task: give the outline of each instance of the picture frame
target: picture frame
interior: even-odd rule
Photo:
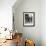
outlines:
[[[23,26],[26,27],[34,27],[35,25],[35,12],[23,12]]]

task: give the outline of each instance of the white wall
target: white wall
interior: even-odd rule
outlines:
[[[42,42],[42,46],[46,46],[46,0],[42,0],[41,3],[41,17],[40,15],[41,21],[40,19],[41,27],[41,36],[42,40],[41,38]]]
[[[14,5],[13,10],[14,14],[15,18],[14,16],[15,22],[15,28],[19,31],[17,32],[22,32],[23,34],[24,39],[25,38],[28,37],[26,38],[31,39],[35,41],[36,46],[41,46],[41,31],[40,26],[41,28],[40,22],[41,10],[41,1],[39,0],[22,0],[22,1],[20,4],[16,3],[17,4],[17,8],[16,5]],[[35,12],[35,27],[23,27],[23,12]],[[18,1],[19,3],[19,0]],[[21,1],[21,0],[20,0],[20,1]]]
[[[16,1],[17,0],[0,0],[0,27],[6,27],[10,29],[12,28],[12,7]]]

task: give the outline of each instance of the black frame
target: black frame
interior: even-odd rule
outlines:
[[[35,12],[23,12],[23,26],[26,27],[34,27],[35,25]],[[25,25],[25,19],[26,21],[25,17],[26,18],[25,16],[28,16],[27,21],[29,17],[30,19],[29,23],[31,21],[30,25],[26,24],[28,25]],[[30,16],[30,14],[31,14],[31,15]],[[32,16],[32,14],[33,14],[33,15]],[[30,17],[31,16],[33,17]],[[32,18],[32,19],[31,20],[31,18]],[[33,24],[33,25],[32,26],[32,24]]]

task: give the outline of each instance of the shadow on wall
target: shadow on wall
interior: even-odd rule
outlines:
[[[13,42],[8,46],[15,46],[17,45]]]

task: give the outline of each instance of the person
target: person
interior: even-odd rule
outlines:
[[[21,38],[18,34],[16,37],[16,46],[21,46],[22,42],[22,36]]]
[[[26,40],[25,42],[25,46],[28,46],[26,45],[31,46],[35,46],[35,43],[31,40]]]

